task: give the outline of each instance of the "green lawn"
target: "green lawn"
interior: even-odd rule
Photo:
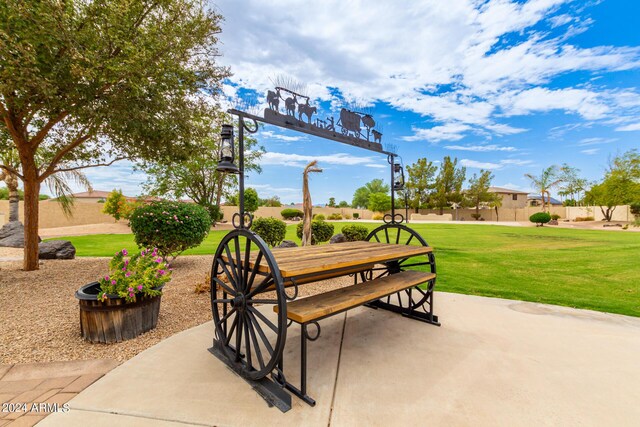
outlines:
[[[506,298],[562,305],[630,315],[640,317],[640,233],[561,229],[550,227],[535,228],[449,224],[410,224],[435,248],[438,278],[436,289],[441,291]],[[133,235],[93,235],[64,237],[76,246],[78,256],[110,256],[123,248],[134,249]],[[187,255],[212,255],[225,232],[213,230],[202,245],[185,253]],[[287,228],[287,239],[299,241],[295,235],[295,225]],[[336,233],[347,223],[336,223]],[[361,223],[372,229],[377,224]]]

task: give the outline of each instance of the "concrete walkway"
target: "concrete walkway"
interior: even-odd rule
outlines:
[[[640,412],[640,319],[581,310],[490,298],[436,293],[436,310],[444,326],[439,328],[405,318],[386,311],[361,308],[321,321],[322,337],[309,345],[309,392],[319,403],[313,408],[293,397],[293,409],[286,414],[270,407],[242,380],[206,351],[212,342],[212,324],[208,323],[173,336],[114,369],[71,401],[69,412],[51,414],[39,426],[176,426],[181,425],[234,426],[353,426],[357,425],[398,426],[430,424],[436,426],[554,425],[615,426],[638,425]],[[298,326],[289,329],[288,346],[285,352],[285,371],[290,381],[297,382]]]
[[[112,360],[83,360],[77,361],[8,365],[0,365],[0,402],[2,406],[0,410],[0,426],[32,426],[46,417],[49,413],[66,410],[65,404],[83,390],[105,374],[117,366],[119,362]]]

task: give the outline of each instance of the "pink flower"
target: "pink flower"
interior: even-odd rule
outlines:
[[[122,271],[126,271],[127,267],[125,265],[122,269]]]
[[[165,270],[162,270],[162,269],[158,271],[158,275],[160,276],[165,274]]]
[[[129,287],[128,290],[129,292],[133,292],[135,290],[131,287]]]
[[[110,279],[108,275],[106,276],[105,277],[105,281],[109,281]]]
[[[121,251],[124,256],[127,256],[128,255],[128,251],[125,249],[124,249]]]
[[[137,289],[140,291],[143,289],[143,285],[138,285]]]
[[[117,283],[115,279],[111,281],[112,286],[113,285],[117,285],[115,284]]]
[[[156,263],[160,263],[162,262],[162,258],[160,257],[158,257],[155,261]]]
[[[134,296],[134,293],[130,293],[129,296],[131,298],[135,297]]]
[[[125,275],[125,277],[130,277],[132,273],[131,272],[127,272]]]

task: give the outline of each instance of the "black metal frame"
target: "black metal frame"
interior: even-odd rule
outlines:
[[[285,412],[291,408],[291,397],[287,390],[313,407],[316,403],[307,393],[307,343],[318,339],[321,332],[318,320],[301,324],[301,383],[299,389],[287,381],[284,374],[283,352],[286,339],[286,331],[293,321],[287,321],[286,301],[295,299],[299,293],[296,279],[305,279],[306,275],[288,280],[287,285],[294,286],[293,297],[285,293],[285,284],[272,253],[264,241],[249,229],[253,221],[253,215],[244,211],[244,132],[255,133],[258,129],[258,122],[269,124],[340,142],[386,155],[391,168],[391,213],[384,216],[385,224],[372,232],[387,227],[405,227],[400,224],[406,219],[395,211],[395,191],[400,190],[395,181],[394,173],[398,167],[395,153],[384,151],[381,144],[381,133],[373,128],[375,122],[370,115],[342,109],[337,125],[343,127],[339,133],[335,128],[333,118],[328,119],[330,124],[318,119],[312,124],[311,116],[315,111],[315,107],[309,107],[308,98],[282,88],[276,88],[280,100],[280,89],[291,93],[299,111],[297,120],[287,105],[287,114],[280,113],[278,109],[279,101],[270,98],[276,94],[270,91],[267,97],[269,104],[262,117],[235,109],[228,110],[230,114],[238,117],[238,151],[239,211],[233,215],[231,222],[235,229],[225,236],[216,250],[211,275],[211,300],[215,333],[213,345],[209,351],[250,384],[267,402]],[[278,305],[278,325],[268,325],[276,334],[277,343],[268,351],[270,358],[266,364],[260,352],[260,338],[264,343],[266,339],[255,314],[249,307],[264,300],[255,297],[268,289],[252,291],[253,281],[259,274],[257,266],[263,258],[268,266],[277,298],[271,302]],[[438,325],[437,316],[433,316],[433,291],[435,280],[430,283],[420,302],[419,307],[430,306],[423,314],[414,309],[419,305],[407,309],[379,300],[366,305],[400,313],[408,317]],[[249,269],[249,260],[251,251],[256,245],[258,249],[257,261],[253,269]],[[356,282],[359,274],[362,280],[371,279],[374,269],[354,274]],[[395,260],[387,263],[385,268],[391,269],[407,260]],[[357,119],[363,122],[367,131],[365,139],[359,124],[351,123]],[[318,327],[315,336],[310,335],[307,328],[310,323]],[[253,365],[252,348],[257,349],[258,369]],[[429,254],[432,271],[436,272],[433,255]],[[235,327],[236,334],[235,348],[230,342]],[[304,105],[296,101],[296,96],[308,99]],[[241,253],[240,237],[245,239],[244,253]],[[232,286],[217,278],[224,274]],[[423,245],[427,244],[418,234],[411,230]],[[302,121],[302,114],[307,115],[309,123]],[[218,298],[218,287],[222,288],[222,298]],[[400,166],[402,178],[404,184],[404,172]],[[245,342],[241,342],[243,327]],[[253,122],[253,127],[248,126],[246,121]],[[234,242],[233,251],[228,244]],[[351,266],[345,273],[354,271]],[[344,269],[331,271],[336,274]],[[245,354],[240,350],[244,344]]]

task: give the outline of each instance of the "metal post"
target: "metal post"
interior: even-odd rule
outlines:
[[[302,324],[301,327],[301,391],[302,395],[306,395],[306,384],[307,380],[306,376],[307,360],[307,341],[306,337],[307,335],[306,324]]]
[[[240,228],[245,228],[245,221],[244,198],[244,121],[242,117],[239,117],[239,146],[238,150],[239,168],[239,197],[238,195],[239,202]]]
[[[391,210],[392,222],[394,221],[395,215],[395,199],[394,192],[395,194],[394,185],[395,183],[394,178],[394,174],[395,156],[391,153],[388,158],[391,168],[391,182],[390,180],[391,188]]]

